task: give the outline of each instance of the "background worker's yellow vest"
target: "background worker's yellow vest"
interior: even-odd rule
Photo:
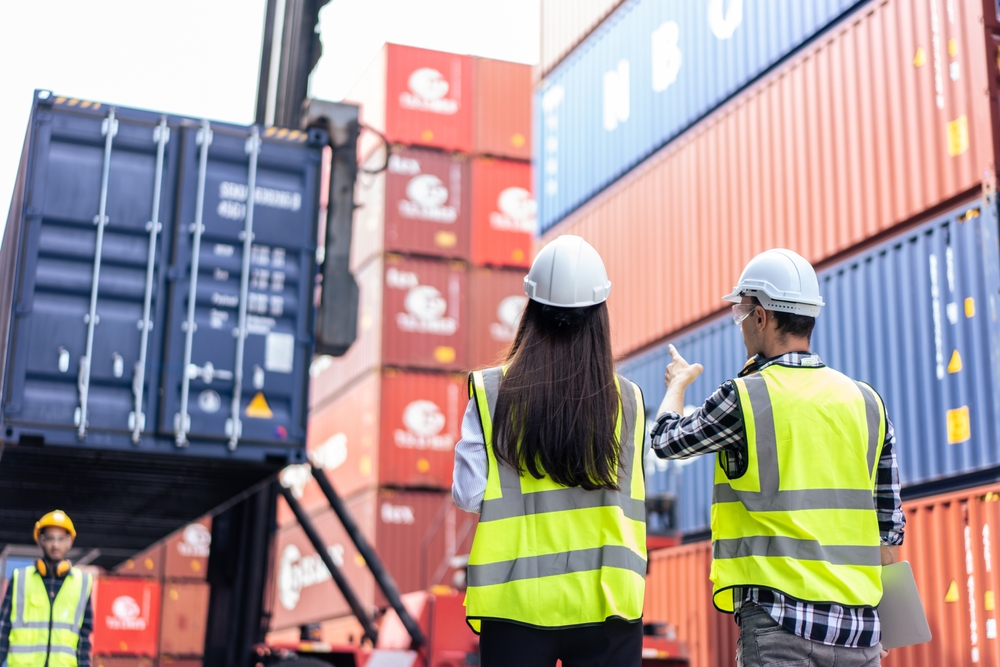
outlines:
[[[886,431],[885,410],[875,390],[830,368],[771,366],[735,381],[746,434],[748,453],[748,472],[736,479],[727,479],[722,453],[716,468],[712,512],[713,560],[711,572],[714,604],[723,611],[733,612],[732,588],[738,586],[765,586],[802,601],[835,603],[847,606],[877,606],[881,598],[880,536],[873,496],[876,470]]]
[[[79,634],[92,588],[92,577],[76,568],[71,569],[51,606],[45,583],[33,565],[26,568],[15,570],[12,581],[12,595],[10,645],[7,661],[8,667],[44,667],[48,653],[48,667],[76,667]],[[51,642],[49,635],[51,621]]]
[[[476,400],[486,442],[488,469],[486,491],[468,565],[467,618],[471,627],[478,633],[481,619],[505,620],[546,628],[599,624],[610,618],[638,620],[642,615],[646,566],[645,529],[645,495],[642,463],[644,408],[640,390],[627,379],[615,377],[622,401],[618,417],[621,453],[618,466],[620,491],[595,490],[561,486],[547,477],[539,480],[528,474],[523,475],[506,465],[498,465],[492,442],[494,410],[503,369],[493,368],[470,375],[470,395]]]

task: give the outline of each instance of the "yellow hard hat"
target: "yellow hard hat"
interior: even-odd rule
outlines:
[[[66,513],[58,509],[46,514],[36,522],[34,529],[34,538],[36,542],[38,541],[42,530],[47,527],[59,527],[64,529],[69,533],[72,538],[76,539],[76,531],[73,523]]]

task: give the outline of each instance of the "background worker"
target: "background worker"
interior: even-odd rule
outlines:
[[[35,524],[34,538],[44,555],[32,566],[15,570],[0,608],[0,664],[6,658],[8,667],[90,667],[90,636],[93,626],[91,599],[93,578],[72,565],[66,558],[76,536],[74,524],[64,512],[56,510],[45,515]]]
[[[682,459],[717,452],[712,516],[713,558],[713,601],[720,610],[734,612],[741,627],[737,663],[745,667],[776,663],[849,666],[879,665],[881,655],[879,614],[875,608],[881,599],[881,565],[896,562],[904,530],[893,429],[880,398],[872,388],[829,368],[810,349],[811,333],[823,303],[814,269],[805,259],[788,249],[764,251],[748,264],[733,292],[724,299],[733,303],[733,319],[741,328],[749,360],[737,379],[725,382],[696,412],[682,418],[685,390],[702,372],[701,364],[690,364],[671,346],[665,377],[667,388],[652,434],[652,446],[658,457]]]
[[[611,285],[599,254],[580,237],[564,235],[542,248],[523,283],[529,299],[504,366],[471,373],[469,402],[456,451],[453,496],[459,508],[481,514],[471,551],[467,573],[467,621],[481,636],[480,649],[483,666],[553,667],[559,659],[565,667],[641,664],[642,614],[646,565],[643,461],[644,407],[639,387],[614,372],[607,304]]]

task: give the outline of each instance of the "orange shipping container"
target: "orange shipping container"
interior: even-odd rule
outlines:
[[[92,598],[94,614],[94,627],[91,639],[93,654],[98,655],[122,655],[156,657],[158,651],[160,619],[161,583],[150,580],[131,578],[99,577],[96,582]]]
[[[545,240],[567,233],[582,235],[600,251],[615,287],[609,305],[616,338],[615,354],[629,353],[721,311],[721,296],[731,290],[747,260],[764,249],[779,246],[795,249],[814,263],[822,263],[933,208],[995,181],[988,71],[995,72],[995,51],[984,53],[983,4],[979,2],[889,0],[870,4],[810,45],[790,61],[618,181],[546,234]]]
[[[532,89],[531,66],[517,63],[481,58],[473,58],[475,95],[473,152],[478,155],[486,155],[524,160],[531,160],[531,95]]]
[[[151,578],[156,579],[162,579],[165,555],[164,545],[158,543],[122,563],[114,569],[114,576]]]
[[[93,657],[92,664],[96,667],[155,667],[155,663],[152,658],[142,657],[133,657],[111,656],[98,655]],[[161,659],[161,665],[164,664]]]
[[[165,544],[165,554],[164,577],[169,580],[191,579],[200,580],[205,579],[211,542],[211,517],[205,517],[185,527],[168,538]]]
[[[475,265],[484,266],[530,267],[537,228],[537,205],[531,194],[531,163],[485,158],[475,158],[472,164],[472,260]]]
[[[160,654],[175,657],[197,657],[203,655],[204,650],[210,592],[210,586],[204,582],[167,582],[163,588],[162,617],[160,639]]]
[[[504,359],[516,333],[527,298],[524,293],[523,280],[527,272],[523,270],[472,269],[469,276],[469,363],[471,368],[479,368],[497,365]]]
[[[158,667],[202,667],[203,663],[200,658],[178,658],[171,656],[161,656],[158,663]]]

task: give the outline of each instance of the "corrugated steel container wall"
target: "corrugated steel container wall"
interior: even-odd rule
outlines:
[[[1000,527],[1000,486],[991,486],[904,503],[907,520],[905,539],[899,557],[911,563],[933,639],[927,644],[893,650],[884,664],[888,667],[945,665],[959,667],[1000,664],[1000,642],[997,635],[996,591],[1000,590],[1000,579],[995,569],[997,556],[995,531]]]
[[[525,270],[472,269],[469,275],[469,367],[474,369],[497,365],[504,359],[516,333],[527,298],[524,293]]]
[[[95,655],[92,660],[95,667],[156,667],[154,659],[142,657],[127,657],[113,656]]]
[[[202,580],[206,578],[208,561],[211,544],[211,517],[205,517],[198,521],[190,524],[167,539],[164,546],[164,577],[169,580]]]
[[[175,658],[177,657],[163,655],[159,659],[157,666],[160,667],[203,667],[203,661],[199,658]]]
[[[873,385],[881,393],[895,429],[901,483],[908,487],[1000,465],[1000,343],[1000,265],[995,205],[977,200],[820,272],[820,288],[827,305],[817,321],[812,348],[832,367]],[[736,375],[747,358],[740,334],[728,314],[699,329],[672,341],[686,359],[703,363],[705,372],[688,391],[687,402],[698,406],[722,382]],[[678,493],[678,524],[685,533],[709,528],[714,458],[706,455],[686,465],[649,460],[648,488]],[[665,344],[623,363],[620,370],[643,388],[648,405],[656,406],[663,394],[663,372],[669,357]]]
[[[557,64],[616,7],[624,0],[542,0],[540,4],[541,21],[540,26],[540,62],[536,69],[537,74],[536,79],[546,75]]]
[[[711,542],[707,541],[683,546],[649,552],[644,620],[648,622],[666,622],[676,626],[678,639],[688,645],[691,667],[729,667],[734,664],[739,630],[732,616],[718,611],[711,602],[711,583],[709,579],[712,556]]]
[[[207,582],[167,582],[163,588],[163,600],[161,616],[160,654],[175,657],[197,657],[203,655],[204,649],[210,594],[211,589]]]
[[[467,366],[466,321],[466,266],[459,262],[421,260],[390,255],[384,259],[383,328],[381,358],[384,365],[415,369],[462,371]]]
[[[627,0],[538,86],[535,105],[536,127],[535,163],[540,167],[536,179],[542,230],[547,230],[588,199],[678,135],[811,38],[859,4],[859,0],[815,0],[807,4],[794,0],[776,0],[743,8],[741,3],[730,3],[726,11],[720,2],[711,3],[689,0],[666,3],[655,0]]]
[[[94,616],[94,626],[91,640],[93,653],[103,655],[122,655],[155,657],[158,652],[161,600],[161,583],[152,580],[129,578],[100,577],[96,579],[92,595],[92,604]]]
[[[473,64],[472,57],[387,43],[345,99],[362,105],[361,121],[380,132],[392,143],[423,146],[470,153],[473,147]],[[366,156],[379,140],[368,133],[361,145],[361,155]]]
[[[519,267],[528,268],[531,264],[537,226],[537,205],[531,193],[531,167],[530,163],[484,158],[475,158],[472,163],[471,177],[473,198],[472,215],[472,260],[475,265],[482,266]]]
[[[815,264],[975,188],[992,173],[993,152],[983,48],[982,9],[974,3],[887,1],[872,6],[805,49],[789,63],[630,174],[546,236],[568,233],[582,235],[600,251],[616,290],[609,303],[616,328],[616,354],[632,352],[718,311],[720,295],[730,292],[747,260],[766,248],[781,246],[795,249]],[[940,78],[940,96],[935,91],[934,61],[959,78]],[[918,47],[928,62],[914,67]],[[955,57],[942,50],[953,39]]]
[[[531,160],[531,100],[532,84],[531,65],[481,58],[473,58],[475,92],[473,154],[525,160]]]
[[[165,555],[164,545],[159,543],[128,559],[115,568],[113,572],[114,576],[136,577],[156,579],[162,579]]]

